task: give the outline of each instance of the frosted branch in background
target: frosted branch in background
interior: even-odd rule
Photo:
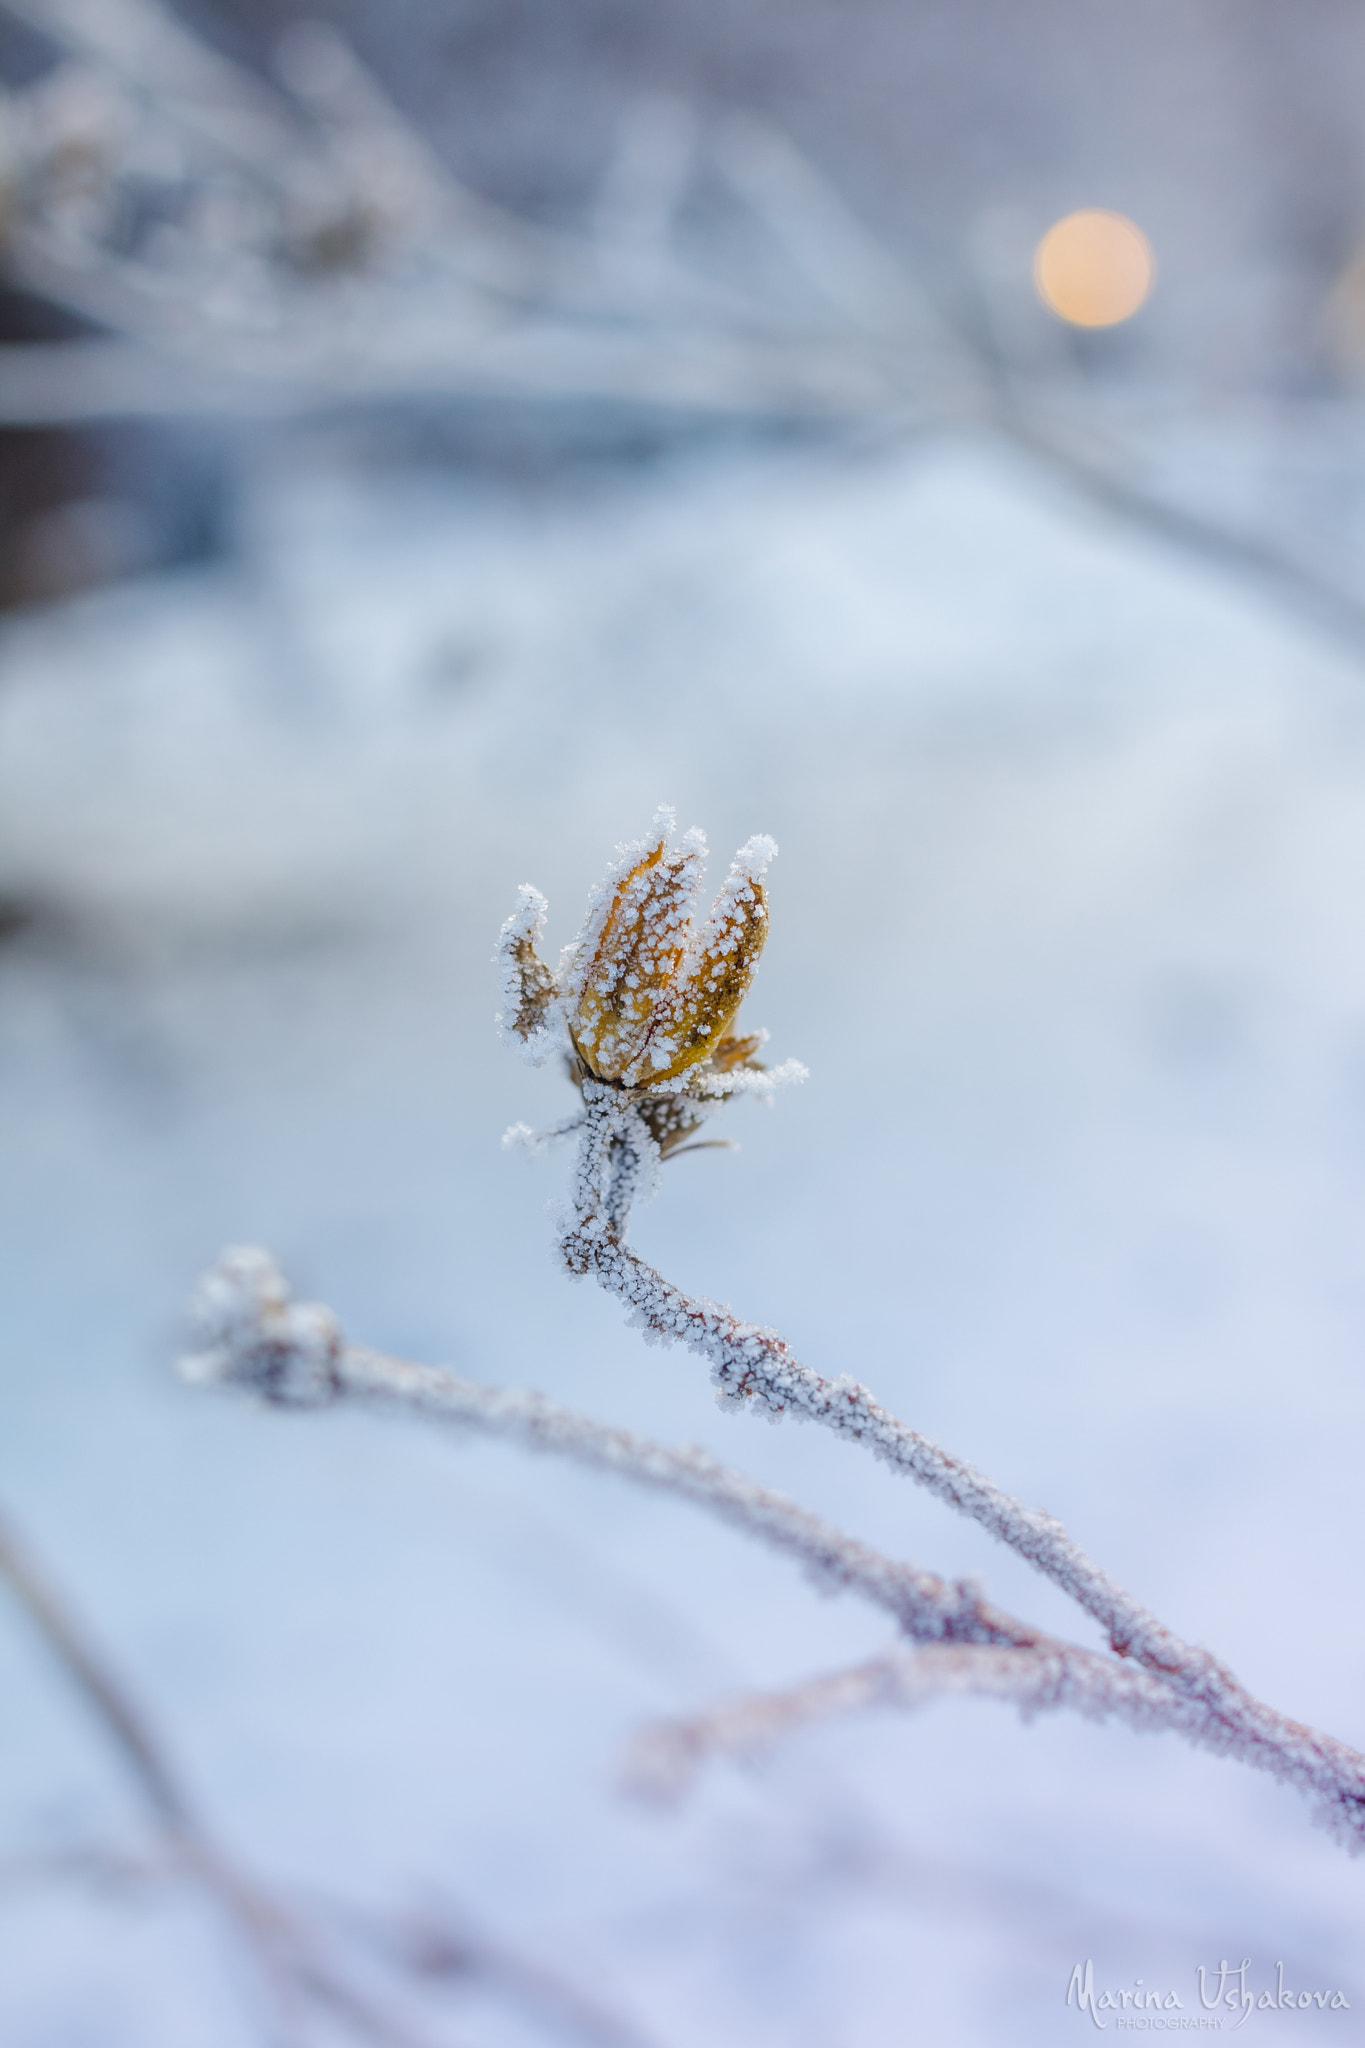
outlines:
[[[30,1883],[53,1878],[127,1882],[161,1876],[190,1882],[210,1900],[248,1958],[271,2007],[275,2038],[286,2048],[304,2048],[304,2013],[331,2015],[341,2021],[353,2037],[379,2048],[436,2048],[429,2036],[419,2035],[352,1981],[318,1928],[280,1900],[230,1857],[201,1819],[147,1713],[101,1647],[93,1640],[17,1530],[0,1516],[0,1579],[25,1611],[120,1759],[158,1841],[155,1860],[87,1850],[37,1868],[11,1870],[11,1878]]]
[[[605,2048],[650,2048],[644,2035],[600,2001],[537,1962],[461,1923],[451,1912],[428,1911],[419,1924],[406,1915],[345,1910],[346,1929],[334,1928],[315,1902],[304,1908],[250,1871],[220,1841],[187,1788],[164,1739],[128,1679],[86,1627],[24,1538],[0,1510],[0,1583],[23,1609],[121,1764],[155,1839],[152,1853],[84,1844],[55,1855],[16,1857],[0,1863],[0,1896],[11,1898],[47,1883],[82,1884],[116,1895],[160,1885],[192,1885],[209,1901],[245,1956],[271,2011],[270,2039],[282,2048],[301,2048],[318,2039],[314,2021],[336,2021],[349,2039],[385,2048],[450,2048],[452,2036],[412,2024],[404,2009],[414,1985],[444,1973],[480,1983],[555,2035]],[[265,1276],[257,1260],[250,1285],[223,1274],[209,1290],[216,1331],[230,1344],[249,1346],[274,1400],[316,1401],[339,1349],[334,1319],[315,1309],[287,1306],[281,1286],[267,1286],[269,1331],[251,1334]],[[357,1926],[380,1952],[394,1981],[377,1990],[353,1966]]]
[[[807,1726],[879,1708],[911,1711],[950,1696],[989,1697],[1015,1707],[1026,1721],[1043,1712],[1066,1709],[1096,1721],[1120,1719],[1136,1732],[1177,1731],[1195,1746],[1221,1754],[1235,1753],[1236,1743],[1226,1727],[1161,1680],[1113,1657],[1042,1638],[1030,1646],[943,1645],[892,1654],[779,1691],[749,1695],[687,1718],[657,1723],[639,1733],[625,1761],[625,1783],[645,1797],[672,1798],[684,1793],[703,1764],[716,1759],[754,1760],[783,1738]]]
[[[64,54],[54,70],[1,97],[0,238],[10,278],[102,326],[103,337],[0,348],[0,418],[19,425],[136,415],[281,416],[348,401],[452,395],[659,405],[716,416],[878,424],[897,433],[949,424],[1005,441],[1114,516],[1264,590],[1362,654],[1365,603],[1340,540],[1341,516],[1286,545],[1282,447],[1267,439],[1261,411],[1243,420],[1243,440],[1264,444],[1262,517],[1244,527],[1151,486],[1152,440],[1114,414],[1098,437],[1071,384],[1043,385],[990,314],[990,285],[964,249],[949,280],[877,238],[793,142],[749,110],[704,123],[679,102],[646,95],[623,110],[620,144],[579,227],[551,229],[486,199],[459,179],[329,24],[293,22],[279,40],[273,85],[211,48],[158,0],[0,0],[4,11],[40,29]],[[747,267],[724,261],[724,238],[702,251],[678,231],[685,200],[707,185],[722,191],[785,266],[785,289],[775,294]],[[1328,504],[1355,475],[1339,453],[1351,436],[1299,435],[1297,464],[1320,442],[1333,447]]]

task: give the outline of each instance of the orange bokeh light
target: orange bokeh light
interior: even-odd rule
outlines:
[[[1115,325],[1134,314],[1150,294],[1156,268],[1153,252],[1143,232],[1126,216],[1103,209],[1082,209],[1056,222],[1039,241],[1034,256],[1034,280],[1042,300],[1063,320],[1083,328]]]

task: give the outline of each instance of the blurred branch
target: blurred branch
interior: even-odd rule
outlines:
[[[953,1644],[891,1653],[852,1668],[774,1692],[753,1694],[682,1719],[660,1722],[642,1731],[632,1745],[625,1766],[626,1784],[645,1797],[672,1798],[684,1793],[703,1764],[716,1759],[752,1760],[783,1738],[807,1726],[882,1707],[913,1711],[945,1697],[990,1697],[1014,1706],[1024,1719],[1065,1708],[1096,1721],[1117,1717],[1136,1732],[1175,1731],[1195,1746],[1223,1755],[1231,1748],[1225,1728],[1165,1682],[1107,1656],[1046,1638],[1027,1648]]]
[[[138,1705],[66,1607],[7,1517],[0,1513],[0,1574],[63,1667],[122,1759],[158,1830],[182,1854],[200,1838],[188,1801]]]
[[[0,1572],[119,1756],[165,1849],[169,1866],[197,1883],[228,1921],[273,1996],[281,2040],[294,2035],[289,2019],[303,1998],[333,2013],[359,2038],[382,2048],[419,2048],[417,2037],[371,2005],[319,1958],[300,1924],[226,1858],[198,1820],[144,1711],[52,1584],[8,1518],[0,1519]]]
[[[0,1863],[0,1890],[9,1891],[36,1882],[73,1878],[113,1885],[176,1876],[198,1885],[230,1926],[273,1999],[276,2039],[303,2042],[305,2014],[329,2014],[352,2036],[377,2048],[432,2048],[433,2037],[357,1986],[339,1966],[313,1924],[242,1870],[214,1839],[195,1810],[149,1717],[108,1657],[78,1620],[8,1518],[0,1513],[0,1577],[30,1618],[120,1759],[162,1847],[157,1859],[136,1858],[85,1849]],[[641,2037],[607,2009],[511,1951],[453,1931],[429,1916],[419,1927],[399,1925],[383,1934],[382,1951],[407,1978],[429,1983],[451,1973],[457,1945],[466,1974],[476,1974],[556,2031],[597,2043],[599,2048],[647,2048]],[[446,1941],[446,1965],[433,1961],[439,1938]]]
[[[1140,489],[1112,468],[1106,468],[1070,448],[1058,433],[1014,407],[996,414],[996,429],[1011,443],[1055,474],[1068,486],[1103,511],[1216,568],[1243,578],[1342,643],[1356,655],[1365,657],[1365,602],[1342,584],[1324,576],[1264,538],[1225,525]]]
[[[116,416],[289,416],[361,400],[493,395],[534,400],[603,399],[739,417],[845,422],[901,430],[909,422],[996,432],[1110,515],[1220,571],[1238,575],[1365,655],[1365,596],[1273,539],[1189,508],[1133,482],[1123,463],[1085,456],[1053,418],[1058,399],[1023,380],[970,275],[937,290],[863,224],[824,176],[788,139],[751,114],[733,114],[703,130],[681,102],[645,97],[627,111],[617,152],[581,229],[545,228],[477,195],[453,173],[329,25],[296,22],[280,41],[275,88],[211,49],[158,0],[0,0],[67,53],[56,71],[1,99],[0,232],[15,279],[110,329],[110,341],[0,346],[0,422],[50,424]],[[685,246],[678,224],[701,168],[710,168],[787,264],[788,283],[775,292],[760,272],[727,276]]]
[[[650,2048],[642,2033],[601,2001],[538,1962],[472,1928],[463,1915],[449,1906],[427,1906],[406,1914],[391,1915],[383,1922],[347,1915],[348,1924],[361,1933],[395,1971],[420,1982],[445,1987],[482,1981],[533,2022],[559,2035],[593,2044],[593,2048]]]

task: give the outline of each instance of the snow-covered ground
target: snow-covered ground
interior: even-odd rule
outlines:
[[[271,1414],[181,1387],[171,1372],[181,1299],[224,1242],[260,1241],[361,1340],[561,1399],[672,1441],[698,1441],[899,1556],[982,1577],[1002,1603],[1089,1642],[1089,1625],[979,1532],[832,1439],[719,1413],[695,1359],[643,1348],[609,1300],[554,1271],[546,1211],[567,1162],[504,1155],[502,1128],[566,1114],[566,1084],[513,1061],[493,1035],[492,937],[524,879],[550,895],[552,945],[571,934],[609,852],[665,799],[708,830],[718,865],[753,830],[776,835],[771,939],[745,1016],[812,1071],[776,1108],[726,1112],[742,1151],[680,1158],[635,1237],[671,1276],[778,1327],[808,1364],[861,1377],[896,1411],[1063,1521],[1131,1590],[1282,1710],[1365,1745],[1361,1458],[1365,1402],[1365,669],[1226,582],[1090,516],[989,446],[954,442],[846,454],[733,454],[539,496],[345,471],[296,456],[256,472],[238,567],[122,587],[8,623],[0,640],[0,881],[45,911],[0,950],[6,1360],[0,1492],[137,1685],[212,1819],[246,1863],[302,1897],[391,1911],[453,1900],[486,1931],[611,2002],[660,2048],[885,2048],[1079,2040],[1092,2023],[1063,2004],[1072,1964],[1093,1957],[1096,1985],[1169,1987],[1197,2014],[1196,1966],[1252,1958],[1251,1985],[1345,1990],[1350,2012],[1252,2013],[1246,2038],[1358,2039],[1365,1878],[1282,1787],[1162,1738],[959,1703],[812,1732],[756,1773],[716,1772],[676,1814],[624,1802],[611,1774],[639,1723],[874,1653],[889,1630],[691,1511],[574,1470],[368,1416]],[[226,1937],[186,1896],[15,1884],[0,1900],[0,2041],[23,2048],[231,2048],[260,2039],[260,2016]],[[0,1606],[0,1854],[136,1839],[136,1809],[102,1741],[18,1615]],[[433,2035],[490,2048],[546,2038],[496,1998],[453,1990]]]

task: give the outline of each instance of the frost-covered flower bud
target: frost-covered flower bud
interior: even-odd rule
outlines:
[[[771,838],[754,837],[740,851],[704,925],[698,930],[693,917],[706,854],[705,836],[695,827],[674,844],[674,813],[662,808],[649,838],[624,847],[591,898],[584,928],[552,974],[534,950],[546,913],[544,899],[528,886],[501,933],[498,957],[504,972],[503,1032],[537,1064],[553,1048],[558,1024],[566,1025],[583,1071],[597,1079],[645,1090],[660,1087],[718,1051],[748,988],[766,936],[767,910],[762,878],[777,849]]]

